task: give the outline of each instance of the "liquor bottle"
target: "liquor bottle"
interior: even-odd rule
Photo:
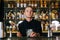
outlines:
[[[9,34],[10,32],[9,36],[11,39],[12,35],[12,26],[10,26],[10,30]]]
[[[42,16],[42,20],[47,20],[45,18],[46,14],[42,11],[41,14]]]
[[[48,26],[48,37],[52,37],[53,35],[52,36],[53,33],[49,25]]]
[[[16,16],[18,20],[19,19],[19,15],[20,13],[18,11]]]
[[[17,0],[17,7],[19,7],[19,0]]]
[[[9,26],[6,26],[6,30],[8,33],[9,29]]]
[[[41,0],[41,9],[43,6],[43,2]]]
[[[59,5],[57,1],[55,4],[55,8],[58,8]]]
[[[21,3],[21,8],[23,8],[23,3]]]
[[[35,9],[37,7],[37,3],[35,3]]]
[[[24,7],[26,7],[27,6],[26,1],[27,0],[24,0]]]
[[[38,13],[36,12],[34,16],[35,16],[35,19],[38,19]]]
[[[54,3],[52,1],[51,8],[54,8]]]
[[[46,17],[45,15],[46,19],[47,21],[49,17],[48,12],[47,10],[46,13]]]
[[[26,7],[26,3],[24,3],[24,7]]]
[[[42,32],[43,30],[44,32],[43,27],[43,21],[41,21]]]
[[[8,4],[8,8],[10,8],[10,4]]]
[[[46,2],[45,0],[44,2],[44,7],[46,8],[47,7]]]
[[[33,7],[34,6],[33,1],[32,2],[31,6]]]
[[[35,7],[36,3],[37,2],[33,1],[33,5],[35,6],[32,7],[37,8]]]
[[[57,20],[58,18],[58,13],[56,9],[55,11],[55,16]]]
[[[16,18],[15,17],[14,13],[16,13],[12,11],[14,10],[10,10],[9,18],[10,17],[12,19]]]
[[[17,3],[17,7],[19,7],[19,3]]]
[[[10,1],[10,8],[12,8],[12,3]]]
[[[28,6],[31,6],[32,3],[31,2],[30,0]]]
[[[46,21],[45,25],[45,29],[47,32],[48,28],[48,24],[49,25],[48,21]]]
[[[43,21],[41,21],[42,30],[45,31],[45,22]]]
[[[11,16],[11,12],[9,11],[10,12],[6,15],[8,19],[9,19],[13,18]]]
[[[6,15],[6,20],[7,18],[7,13],[5,13]]]
[[[42,15],[39,15],[40,20],[42,20]]]
[[[12,31],[15,32],[16,30],[16,26],[14,24],[12,27]]]
[[[12,4],[12,8],[14,8],[14,4]]]
[[[23,0],[21,0],[21,4],[20,5],[22,9],[24,5],[24,4]]]

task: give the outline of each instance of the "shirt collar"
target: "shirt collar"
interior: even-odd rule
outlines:
[[[29,22],[25,19],[25,20],[23,21],[29,23],[31,22],[35,19],[33,19]]]

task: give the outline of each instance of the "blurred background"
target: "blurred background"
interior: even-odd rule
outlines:
[[[53,29],[53,33],[60,33],[60,0],[4,0],[4,8],[3,6],[4,10],[4,14],[3,21],[4,19],[3,24],[4,22],[3,26],[4,24],[4,29],[8,34],[10,30],[10,26],[12,30],[12,33],[16,34],[18,29],[18,24],[19,24],[21,20],[22,22],[25,18],[24,13],[24,8],[28,6],[32,6],[33,7],[34,15],[33,14],[34,19],[39,20],[37,21],[41,21],[41,25],[43,33],[47,33],[48,29],[48,25],[51,25],[49,26]]]

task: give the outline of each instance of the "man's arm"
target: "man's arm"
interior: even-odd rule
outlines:
[[[17,37],[22,37],[22,35],[20,31],[21,29],[21,25],[19,23],[17,30],[18,30],[17,35]]]
[[[22,34],[19,32],[17,32],[17,37],[22,37]]]

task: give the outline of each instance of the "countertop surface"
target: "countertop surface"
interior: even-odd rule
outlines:
[[[60,36],[55,36],[51,37],[39,36],[41,37],[36,37],[32,38],[28,37],[20,37],[22,38],[17,37],[13,37],[9,38],[11,37],[4,38],[0,38],[0,40],[60,40]]]

